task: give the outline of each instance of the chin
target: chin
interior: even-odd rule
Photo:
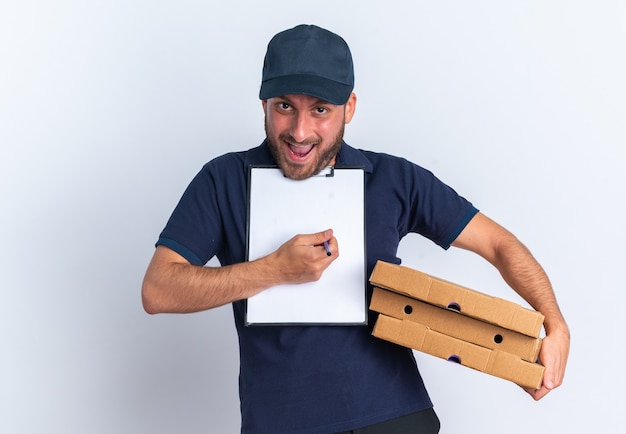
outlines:
[[[305,167],[295,167],[288,165],[279,165],[284,175],[288,178],[294,180],[303,180],[309,178],[319,172]]]

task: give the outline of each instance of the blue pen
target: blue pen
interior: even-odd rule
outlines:
[[[327,256],[331,256],[332,254],[329,247],[328,241],[324,241],[324,243],[323,244],[326,251]]]

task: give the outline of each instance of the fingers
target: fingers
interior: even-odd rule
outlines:
[[[339,255],[338,244],[331,229],[311,234],[305,234],[297,235],[285,243],[276,251],[271,256],[272,260],[275,261],[274,269],[279,270],[280,277],[281,283],[305,283],[319,280],[324,272]],[[329,256],[327,253],[326,247],[331,253]]]
[[[523,389],[535,400],[538,401],[550,392],[550,389],[547,389],[547,388],[543,386],[539,389],[532,389],[524,387]]]
[[[305,234],[297,235],[294,239],[295,243],[300,246],[308,246],[321,247],[323,250],[316,250],[316,258],[318,253],[323,252],[329,257],[333,256],[335,260],[338,255],[338,245],[337,240],[333,235],[333,229],[327,229],[327,230],[311,234]]]
[[[299,240],[302,245],[317,246],[321,246],[325,242],[330,242],[333,237],[333,229],[327,229],[327,230],[320,232],[309,234],[298,235]]]

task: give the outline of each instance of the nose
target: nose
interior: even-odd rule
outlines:
[[[311,121],[310,117],[307,112],[299,112],[292,118],[292,122],[290,130],[290,134],[293,138],[295,140],[300,143],[304,142],[310,136],[311,128]]]

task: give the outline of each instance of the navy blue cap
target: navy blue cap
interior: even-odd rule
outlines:
[[[279,33],[272,38],[268,45],[263,67],[262,82],[259,96],[261,100],[289,94],[301,94],[313,96],[336,105],[342,105],[346,103],[354,87],[354,72],[352,58],[348,45],[341,37],[329,31],[313,25],[300,25],[293,28]]]

